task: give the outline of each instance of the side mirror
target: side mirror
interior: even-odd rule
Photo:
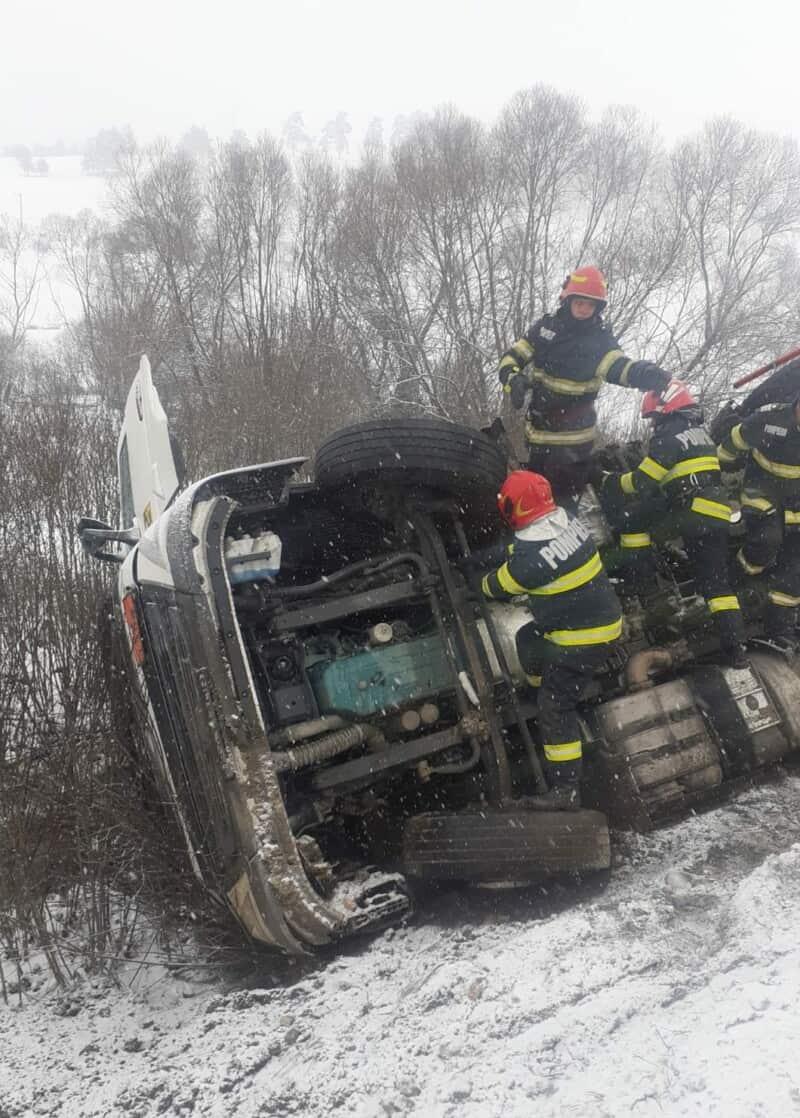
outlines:
[[[82,517],[78,522],[76,529],[82,548],[86,554],[98,560],[118,564],[123,563],[124,553],[106,550],[106,545],[110,543],[121,543],[131,548],[138,542],[139,537],[137,532],[133,529],[118,530],[103,522],[94,518]]]

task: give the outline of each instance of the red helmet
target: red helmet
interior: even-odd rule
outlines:
[[[594,300],[602,304],[601,308],[605,306],[607,298],[607,285],[603,273],[597,268],[593,266],[587,266],[578,269],[568,275],[565,280],[560,295],[560,299],[563,303],[570,295]]]
[[[498,495],[498,509],[505,522],[513,529],[519,529],[554,511],[556,507],[549,481],[542,475],[526,470],[517,470],[508,475]]]
[[[642,401],[641,414],[643,418],[652,418],[659,415],[667,415],[685,408],[694,406],[697,402],[688,389],[680,380],[672,379],[662,392],[658,393],[651,390],[646,393]]]

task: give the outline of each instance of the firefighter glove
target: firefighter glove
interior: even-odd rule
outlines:
[[[503,390],[507,393],[510,392],[510,386],[512,381],[520,372],[520,368],[518,364],[512,363],[506,358],[500,365],[498,369],[498,376],[503,386]]]
[[[646,386],[660,396],[665,392],[673,381],[673,379],[670,374],[657,365],[651,362],[645,360],[636,363],[637,370]]]
[[[532,388],[532,384],[528,377],[518,372],[514,377],[509,379],[509,393],[512,406],[518,410],[522,409],[525,405],[527,395],[528,391]]]

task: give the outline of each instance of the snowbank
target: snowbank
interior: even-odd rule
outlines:
[[[269,962],[246,983],[213,969],[149,974],[127,963],[119,987],[86,983],[67,998],[43,990],[21,1010],[5,1008],[0,1015],[2,1115],[130,1115],[345,1115],[361,1118],[408,1115],[442,1118],[657,1115],[781,1116],[800,1112],[800,1071],[797,1066],[800,992],[800,779],[795,776],[653,836],[622,838],[617,869],[607,888],[588,887],[578,895],[451,893],[435,898],[415,924],[348,947],[346,955],[301,968],[287,982]]]

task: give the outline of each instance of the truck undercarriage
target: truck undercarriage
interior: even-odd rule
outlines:
[[[585,732],[583,810],[571,814],[528,811],[525,799],[545,788],[536,739],[536,703],[517,658],[514,633],[531,618],[524,604],[486,604],[459,561],[500,533],[493,497],[506,472],[505,458],[486,435],[431,419],[359,424],[330,437],[316,454],[314,483],[290,481],[302,459],[216,476],[178,497],[165,538],[173,586],[156,585],[139,570],[135,612],[149,652],[139,669],[154,710],[147,759],[176,805],[198,875],[234,912],[253,937],[294,952],[399,918],[411,905],[408,880],[453,880],[485,885],[525,885],[557,876],[607,870],[611,863],[610,826],[644,830],[717,799],[800,748],[800,679],[789,662],[755,652],[750,667],[738,670],[714,664],[715,638],[678,546],[666,554],[658,602],[628,601],[623,637],[581,706]],[[604,527],[597,507],[585,502],[580,513],[604,543]],[[758,609],[754,604],[750,630],[758,633]]]

